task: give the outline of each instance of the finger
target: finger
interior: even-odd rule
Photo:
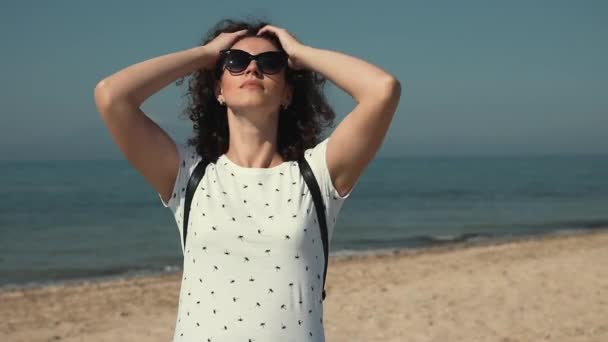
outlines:
[[[264,34],[262,33],[268,32],[273,33],[275,28],[270,25],[267,25],[263,27],[258,31],[257,35]]]

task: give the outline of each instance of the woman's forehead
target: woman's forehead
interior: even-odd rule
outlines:
[[[267,51],[279,51],[270,41],[264,38],[256,37],[245,37],[235,43],[231,48],[235,49],[239,49],[247,52],[251,54],[256,54]]]

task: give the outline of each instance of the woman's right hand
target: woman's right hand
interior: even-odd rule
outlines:
[[[215,65],[215,64],[219,58],[220,52],[222,50],[227,49],[234,44],[235,40],[244,35],[247,31],[246,29],[238,31],[232,32],[225,32],[221,33],[216,37],[203,46],[207,50],[209,54],[213,59],[211,65]]]

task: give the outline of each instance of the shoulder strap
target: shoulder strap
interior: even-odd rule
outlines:
[[[188,225],[189,213],[193,196],[196,189],[200,181],[203,177],[205,172],[208,161],[203,158],[196,166],[191,176],[190,176],[186,191],[186,195],[185,199],[183,219],[183,252],[185,255],[186,247],[186,241]]]
[[[298,162],[301,173],[312,195],[315,206],[322,238],[325,260],[323,280],[323,285],[322,300],[324,300],[326,296],[325,285],[326,276],[328,265],[328,234],[326,220],[326,210],[318,184],[317,180],[308,163],[303,156]]]
[[[324,254],[324,268],[323,283],[322,300],[325,300],[326,295],[325,286],[325,282],[328,265],[328,236],[326,220],[326,210],[316,178],[304,156],[298,162],[300,171],[312,195],[321,232]],[[186,253],[186,242],[189,214],[193,195],[200,181],[204,175],[208,161],[203,159],[198,163],[189,180],[186,191],[186,195],[184,207],[183,224],[183,252]]]

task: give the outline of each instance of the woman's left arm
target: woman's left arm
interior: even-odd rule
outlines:
[[[318,72],[349,94],[357,103],[356,107],[344,118],[331,135],[327,146],[326,159],[332,182],[340,195],[344,195],[349,192],[381,146],[397,107],[400,98],[401,90],[400,82],[393,76],[380,68],[360,59],[339,52],[315,48],[301,44],[284,29],[268,25],[260,30],[259,34],[265,31],[274,33],[289,56],[291,66],[296,69],[304,68]]]
[[[358,104],[368,102],[396,102],[400,95],[400,85],[398,80],[392,75],[378,67],[363,60],[335,51],[320,49],[303,45],[295,53],[296,62],[304,68],[318,72],[327,78],[352,97]]]

